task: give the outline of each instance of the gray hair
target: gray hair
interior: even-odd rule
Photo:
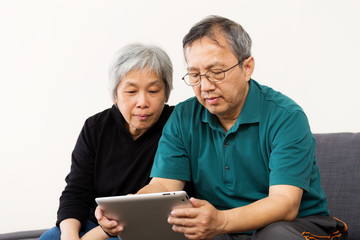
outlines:
[[[185,54],[185,48],[191,45],[194,41],[206,36],[207,37],[217,42],[215,38],[217,33],[223,34],[227,41],[232,51],[240,62],[247,58],[251,56],[251,49],[252,41],[250,37],[247,32],[243,29],[241,25],[233,21],[226,18],[214,15],[212,15],[205,18],[193,26],[188,33],[183,39],[183,44],[184,56]]]
[[[173,87],[172,83],[173,79],[173,69],[171,61],[169,57],[164,50],[158,47],[150,45],[136,44],[131,44],[122,48],[115,53],[112,61],[109,67],[109,78],[108,85],[112,100],[115,102],[116,96],[117,87],[126,74],[135,69],[137,70],[141,70],[147,67],[150,70],[154,70],[157,75],[164,81],[165,85],[165,100],[168,101],[171,91]]]

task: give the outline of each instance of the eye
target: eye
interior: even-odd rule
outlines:
[[[125,90],[125,93],[130,94],[135,94],[136,92],[136,90]]]
[[[219,75],[223,74],[223,70],[219,69],[215,69],[211,70],[211,73],[214,75]]]
[[[221,80],[225,77],[224,72],[223,70],[219,69],[212,69],[214,70],[210,70],[210,71],[212,78],[214,78],[216,80]]]
[[[149,92],[154,94],[159,92],[159,90],[149,90]]]
[[[199,77],[199,73],[190,73],[188,74],[190,78],[195,78]]]

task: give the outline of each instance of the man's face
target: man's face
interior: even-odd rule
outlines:
[[[194,92],[199,102],[213,114],[215,114],[219,119],[221,123],[230,121],[235,122],[240,113],[248,92],[249,87],[248,82],[250,79],[254,66],[254,60],[251,56],[243,62],[243,67],[237,66],[225,73],[225,78],[219,82],[214,83],[209,81],[205,76],[202,76],[199,85],[193,87]],[[204,37],[195,41],[185,49],[185,56],[187,64],[188,73],[194,73],[203,74],[212,69],[221,69],[225,70],[238,63],[238,59],[233,53],[224,37],[217,33],[215,40],[216,39],[218,43],[208,37]]]

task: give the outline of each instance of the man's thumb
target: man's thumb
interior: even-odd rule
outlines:
[[[197,199],[192,197],[190,200],[191,203],[193,207],[198,208],[205,205],[206,202],[203,200]]]

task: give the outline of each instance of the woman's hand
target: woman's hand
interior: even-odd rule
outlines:
[[[95,211],[95,216],[98,221],[99,224],[104,231],[113,236],[120,235],[123,230],[123,226],[118,223],[118,221],[109,219],[104,215],[102,209],[98,206]]]

